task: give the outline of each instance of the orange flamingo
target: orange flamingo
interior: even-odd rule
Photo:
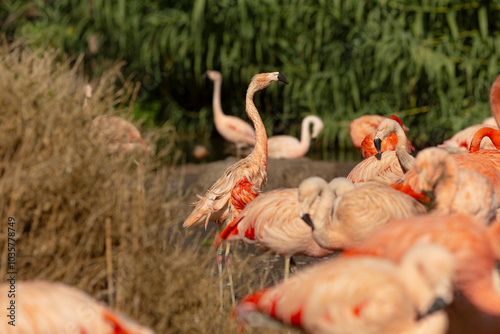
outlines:
[[[449,139],[445,141],[441,144],[437,146],[446,150],[451,153],[462,153],[468,151],[471,141],[474,135],[477,131],[483,127],[498,128],[493,117],[488,117],[490,118],[485,119],[482,124],[476,124],[468,127],[458,132]],[[481,149],[490,149],[494,147],[491,141],[487,139],[481,144]]]
[[[480,173],[471,169],[459,168],[456,159],[445,150],[440,148],[428,148],[423,150],[417,155],[415,168],[404,176],[407,179],[415,179],[412,182],[416,193],[432,193],[435,203],[433,210],[445,214],[452,213],[468,213],[480,219],[486,223],[490,223],[496,218],[496,214],[498,207],[498,200],[495,194],[495,190],[488,179]]]
[[[393,222],[389,225],[381,228],[359,246],[346,252],[345,256],[357,254],[370,254],[387,258],[396,262],[400,261],[403,255],[414,245],[418,244],[433,243],[438,244],[448,249],[455,258],[457,267],[454,281],[457,288],[476,306],[483,311],[495,315],[500,315],[500,293],[499,286],[500,278],[496,268],[496,260],[500,256],[493,245],[499,242],[498,228],[492,230],[496,224],[489,228],[476,218],[469,215],[459,214],[442,215],[437,213],[423,216],[413,217]]]
[[[239,241],[249,244],[254,244],[264,251],[270,250],[285,258],[285,267],[284,276],[286,280],[290,271],[290,261],[294,255],[303,255],[311,257],[323,257],[332,253],[333,251],[322,248],[314,241],[310,228],[304,224],[299,215],[298,192],[297,188],[274,190],[260,195],[243,209],[240,213],[221,233],[218,240]],[[327,205],[332,198],[324,196],[318,201],[314,201],[315,205],[311,206],[311,215],[321,206]]]
[[[220,224],[227,220],[232,221],[248,203],[257,197],[267,180],[267,136],[265,127],[255,106],[253,99],[255,93],[266,88],[273,82],[281,81],[288,85],[286,78],[279,72],[257,74],[253,77],[247,90],[246,99],[246,112],[254,125],[256,133],[256,144],[251,154],[227,168],[223,175],[209,188],[203,197],[199,196],[199,200],[192,212],[183,223],[183,227],[187,227],[203,225],[207,228],[208,222],[214,222]],[[217,258],[220,275],[222,268],[222,251],[219,247]],[[230,281],[232,301],[234,301],[234,292]],[[229,252],[229,244],[227,244],[226,253],[226,259]],[[221,299],[222,304],[222,281],[220,281]]]
[[[300,141],[294,137],[285,135],[273,136],[268,139],[268,154],[269,158],[284,159],[293,159],[300,158],[306,155],[310,147],[311,139],[316,139],[324,128],[324,124],[320,118],[314,115],[309,115],[303,119],[301,129],[301,137]],[[310,132],[310,125],[313,124],[312,135]]]
[[[244,298],[236,309],[237,316],[253,325],[261,325],[266,317],[258,315],[263,314],[287,324],[300,327],[309,333],[377,334],[424,333],[445,333],[447,328],[447,318],[442,308],[453,299],[453,291],[451,282],[455,266],[453,257],[447,250],[435,245],[423,245],[414,247],[406,252],[399,265],[383,259],[365,256],[343,257],[311,266],[300,271],[287,281],[280,284],[254,293]]]
[[[15,306],[18,319],[14,321],[15,326],[9,325],[8,321],[13,320],[8,317],[0,322],[0,332],[4,334],[68,333],[119,334],[154,334],[151,329],[141,326],[132,321],[112,311],[108,307],[94,299],[86,293],[76,288],[58,282],[38,281],[16,281],[15,297],[9,298],[10,283],[0,283],[0,305],[3,310],[7,310],[13,300],[17,302]]]
[[[240,157],[241,150],[246,147],[253,146],[255,145],[256,138],[256,134],[252,126],[243,120],[237,117],[224,114],[221,105],[221,94],[222,76],[220,72],[216,71],[209,71],[205,71],[205,75],[214,83],[213,100],[213,105],[214,121],[216,129],[221,136],[228,141],[233,143],[236,145],[237,157]]]
[[[363,140],[360,147],[363,158],[365,159],[378,153],[374,144],[375,132],[374,132],[366,136]],[[397,141],[397,135],[393,132],[387,137],[383,139],[381,143],[380,152],[390,151],[394,151],[396,149]],[[404,127],[400,119],[396,115],[392,115],[387,118],[397,121],[400,126],[402,127],[406,134],[408,128]],[[410,153],[415,149],[409,140],[407,138],[407,152]]]
[[[486,177],[493,188],[498,206],[500,206],[500,156],[497,150],[479,150],[468,153],[452,154],[450,155],[455,161],[460,170],[467,170],[480,173],[482,176]],[[390,185],[393,188],[403,192],[423,202],[430,202],[430,199],[419,188],[418,182],[420,182],[416,170],[411,170],[402,177]],[[469,213],[473,213],[480,206],[481,196],[476,196],[477,206],[470,206]],[[427,155],[426,159],[429,160],[429,164],[436,164],[438,160],[432,161],[434,157]],[[467,200],[465,191],[462,195],[456,194],[462,197],[465,202]],[[482,181],[478,181],[478,190],[480,194],[483,190],[479,190],[479,185],[485,183]],[[465,186],[465,179],[462,179],[461,186]],[[485,208],[490,207],[491,203],[486,203]],[[471,195],[474,191],[469,188],[468,190]],[[471,182],[470,187],[475,187]],[[448,200],[451,201],[451,196]]]
[[[361,148],[362,142],[366,136],[375,132],[376,132],[378,126],[385,118],[384,116],[376,115],[365,115],[351,121],[349,127],[349,131],[352,143],[355,148]]]
[[[362,161],[352,169],[347,178],[354,183],[361,183],[371,181],[375,181],[384,184],[390,184],[403,176],[409,170],[413,168],[414,162],[414,158],[408,153],[407,146],[407,139],[404,131],[400,125],[395,121],[391,119],[384,119],[379,125],[375,136],[374,143],[380,154],[367,158]],[[382,140],[387,137],[392,133],[396,133],[397,139],[397,143],[395,151],[380,152]]]
[[[312,177],[300,182],[298,193],[300,208],[300,216],[313,230],[312,234],[314,239],[321,247],[329,249],[341,249],[350,248],[361,243],[375,231],[393,220],[426,213],[425,207],[412,197],[384,185],[372,184],[366,184],[355,188],[340,195],[333,196],[331,190],[323,179],[316,177]],[[313,220],[308,210],[319,195],[324,205],[318,205]],[[345,178],[339,178],[349,182]]]
[[[142,137],[140,131],[130,122],[117,116],[104,115],[95,118],[91,123],[89,132],[92,141],[98,144],[102,144],[107,146],[108,154],[114,154],[118,152],[124,153],[128,153],[136,151],[140,151],[149,152],[149,148]]]

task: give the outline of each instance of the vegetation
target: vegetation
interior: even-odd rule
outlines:
[[[136,79],[142,81],[142,88],[135,112],[137,117],[145,116],[159,124],[166,122],[175,126],[182,138],[208,139],[214,131],[211,115],[211,84],[200,78],[205,69],[218,69],[224,74],[223,107],[225,112],[245,118],[243,97],[251,76],[257,72],[279,70],[289,79],[291,85],[284,89],[271,88],[258,100],[269,134],[288,133],[296,136],[300,130],[300,120],[310,113],[319,115],[326,123],[322,144],[326,157],[334,151],[343,151],[351,146],[347,127],[350,120],[364,114],[398,115],[411,127],[410,137],[419,147],[438,143],[460,129],[490,115],[488,93],[492,82],[500,71],[498,56],[500,23],[497,19],[500,8],[500,1],[421,0],[416,2],[405,0],[318,1],[310,4],[299,0],[233,1],[198,0],[193,1],[16,0],[2,3],[2,30],[14,38],[25,38],[36,46],[52,45],[74,55],[84,53],[88,76],[97,77],[116,60],[127,60],[126,73],[134,73]]]

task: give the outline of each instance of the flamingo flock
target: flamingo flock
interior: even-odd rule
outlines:
[[[462,131],[437,147],[426,148],[417,153],[407,136],[408,129],[397,116],[366,115],[353,121],[349,127],[353,145],[361,150],[364,160],[354,167],[346,178],[340,177],[329,181],[318,177],[305,178],[296,188],[262,191],[267,175],[267,159],[275,149],[278,158],[296,158],[295,152],[306,152],[309,144],[309,125],[302,125],[302,142],[292,137],[267,137],[263,123],[252,100],[254,92],[278,80],[288,83],[279,72],[256,75],[250,84],[247,94],[247,114],[254,124],[256,140],[252,153],[229,168],[199,201],[184,223],[184,227],[227,223],[216,240],[215,247],[220,249],[222,242],[251,244],[262,250],[280,255],[286,261],[282,283],[242,296],[233,313],[239,320],[252,326],[274,326],[276,322],[301,328],[307,333],[447,333],[449,328],[461,327],[448,317],[453,311],[474,308],[466,328],[476,327],[471,333],[484,328],[491,317],[500,317],[500,275],[496,265],[500,257],[500,222],[497,218],[500,201],[500,119],[500,75],[494,82],[490,95],[493,117],[481,124]],[[339,250],[342,255],[302,268],[292,268],[293,256],[325,257]],[[323,130],[323,123],[321,127],[313,125],[313,136]]]
[[[230,282],[233,315],[250,326],[273,326],[277,323],[300,328],[309,333],[358,334],[446,334],[449,328],[465,327],[471,333],[479,333],[500,316],[500,274],[496,265],[500,259],[500,145],[500,74],[493,84],[490,95],[493,118],[460,132],[437,147],[426,148],[417,153],[407,136],[408,129],[397,116],[366,115],[354,120],[349,129],[353,145],[361,150],[364,159],[347,176],[326,180],[316,176],[306,178],[295,188],[265,191],[268,158],[293,159],[303,157],[308,151],[311,140],[322,132],[324,124],[317,116],[309,115],[302,120],[301,139],[288,136],[269,137],[254,101],[255,94],[278,81],[289,84],[281,72],[258,73],[251,79],[246,94],[246,113],[253,126],[241,119],[223,114],[221,104],[222,75],[216,71],[207,71],[206,76],[214,82],[213,103],[215,128],[224,138],[236,145],[238,157],[244,147],[253,147],[251,153],[230,166],[196,203],[182,225],[186,229],[216,223],[221,228],[215,242],[217,264],[220,277],[220,308],[224,309],[223,300],[222,265],[226,265]],[[106,333],[137,334],[154,332],[113,311],[81,290],[60,283],[40,281],[18,282],[21,318],[17,329],[0,323],[0,333]],[[282,282],[241,296],[235,295],[229,268],[230,243],[244,243],[281,256],[285,262]],[[136,150],[150,152],[137,127],[125,120],[114,116],[99,116],[90,125],[90,138],[96,145],[104,145],[110,154],[127,154]],[[327,257],[335,252],[342,254],[303,268],[294,266],[293,257],[299,255],[317,258]],[[0,285],[0,305],[7,309],[9,284]],[[90,86],[85,89],[84,108],[88,108],[92,93]],[[448,316],[455,311],[463,312],[459,319]],[[453,321],[465,321],[464,327]]]

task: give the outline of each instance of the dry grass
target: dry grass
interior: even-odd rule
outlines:
[[[55,51],[34,52],[21,46],[11,46],[0,42],[0,216],[2,221],[0,239],[1,271],[6,272],[6,246],[7,216],[16,217],[18,279],[43,279],[61,281],[85,290],[98,299],[159,333],[235,333],[238,324],[230,317],[230,310],[218,312],[218,279],[212,246],[205,239],[207,234],[200,230],[188,231],[181,229],[180,225],[191,209],[186,203],[187,196],[182,192],[182,181],[172,176],[173,166],[179,154],[173,144],[176,132],[169,127],[142,134],[150,145],[162,138],[166,144],[152,157],[126,155],[107,156],[106,148],[92,144],[88,137],[88,129],[92,118],[104,114],[128,116],[137,86],[120,77],[119,66],[109,71],[93,84],[94,94],[87,108],[82,108],[84,80],[79,73],[81,65],[73,65]],[[249,257],[245,251],[235,253],[233,261],[238,298],[280,277],[254,268],[268,256]],[[123,90],[115,90],[115,80],[122,80]],[[247,328],[246,332],[256,333],[260,331]],[[138,167],[135,160],[140,160],[144,167]],[[226,293],[226,306],[230,298]]]

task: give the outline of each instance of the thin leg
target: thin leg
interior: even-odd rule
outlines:
[[[235,299],[235,295],[232,277],[230,270],[230,264],[229,257],[230,245],[228,241],[226,247],[225,259],[224,257],[225,261],[226,267],[229,278],[229,282],[231,297],[233,307],[236,306]]]
[[[290,268],[290,258],[287,257],[285,260],[285,266],[284,277],[284,281],[287,281],[288,279]]]
[[[217,253],[216,258],[218,265],[219,279],[219,283],[220,292],[219,290],[220,304],[220,311],[224,310],[223,309],[223,288],[222,269],[222,246],[221,244],[217,250]]]

